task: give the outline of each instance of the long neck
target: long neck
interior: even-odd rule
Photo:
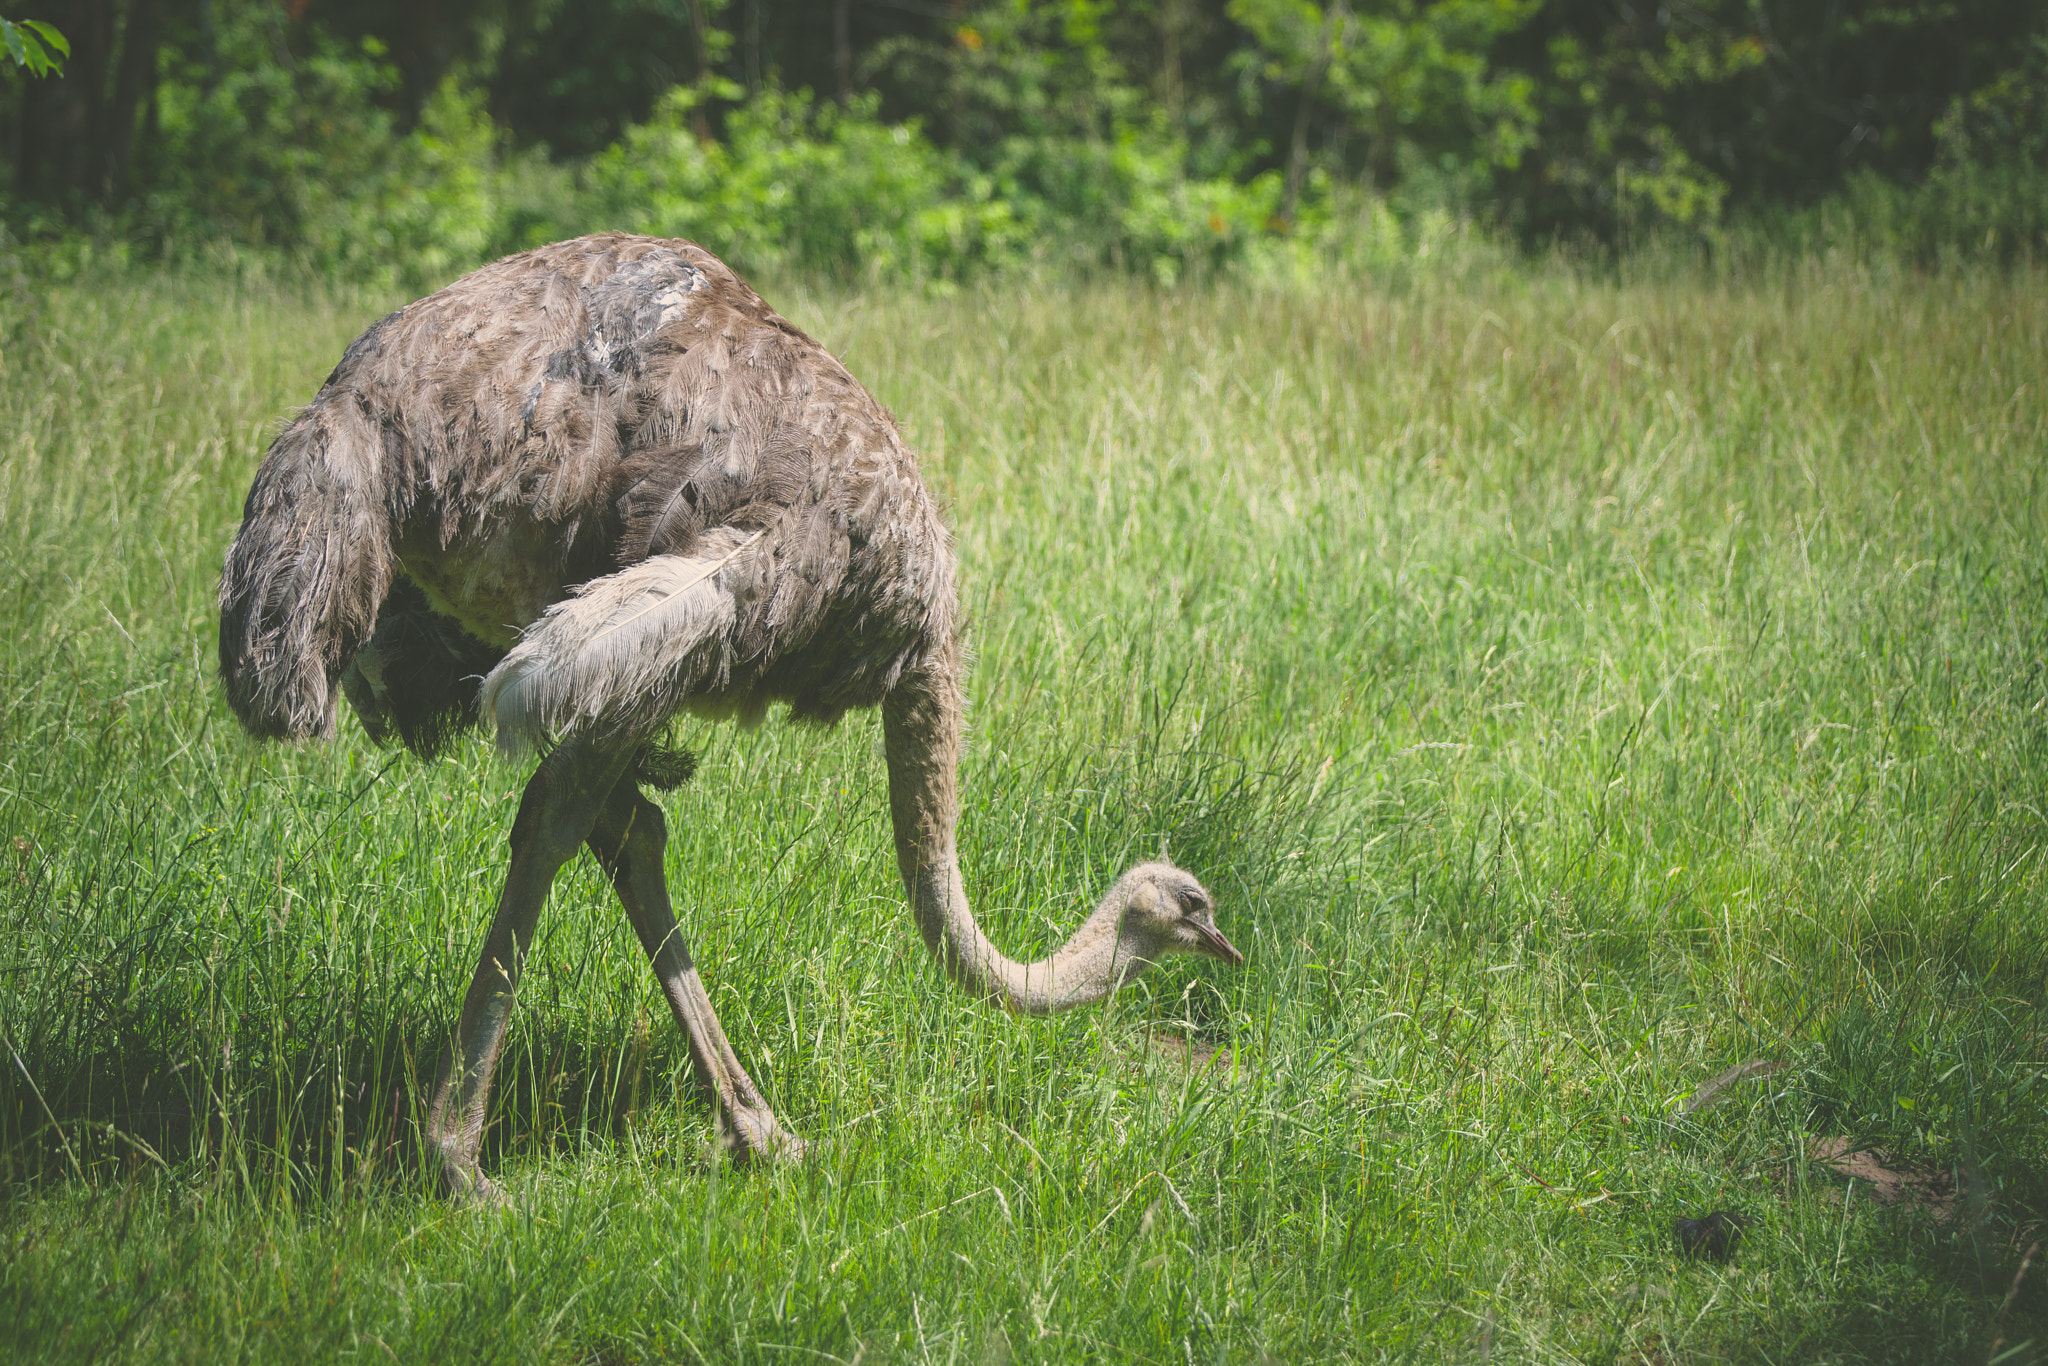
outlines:
[[[982,933],[968,903],[958,864],[955,835],[959,814],[957,777],[962,744],[961,702],[951,658],[899,683],[882,704],[894,836],[899,865],[920,934],[952,979],[971,994],[1024,1013],[1046,1014],[1099,1000],[1148,965],[1120,935],[1121,889],[1113,889],[1066,945],[1047,958],[1026,965],[1003,955]]]

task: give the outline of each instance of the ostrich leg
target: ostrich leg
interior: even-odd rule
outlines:
[[[525,955],[531,946],[535,925],[557,872],[587,839],[608,792],[617,784],[630,756],[573,737],[547,754],[527,784],[511,834],[511,859],[501,898],[432,1097],[428,1119],[429,1137],[441,1160],[444,1185],[451,1195],[496,1200],[497,1190],[477,1169],[477,1159],[493,1072],[501,1052]]]
[[[685,1037],[699,1083],[714,1101],[724,1142],[737,1161],[758,1157],[800,1157],[806,1145],[781,1127],[725,1037],[673,914],[664,878],[665,824],[661,809],[642,795],[630,773],[619,779],[597,816],[588,841],[610,877]]]

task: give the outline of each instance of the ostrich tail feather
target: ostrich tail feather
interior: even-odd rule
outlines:
[[[480,707],[495,729],[499,750],[509,758],[540,747],[573,729],[594,729],[624,742],[652,735],[691,693],[722,686],[732,670],[732,636],[738,612],[732,578],[745,567],[737,563],[763,536],[720,529],[701,538],[690,555],[658,555],[585,584],[575,596],[552,606],[484,680]]]
[[[395,568],[382,480],[382,435],[352,403],[327,401],[325,393],[277,437],[258,471],[244,507],[244,520],[226,559],[219,589],[219,660],[228,699],[245,729],[258,738],[296,740],[333,736],[339,681],[374,629]]]

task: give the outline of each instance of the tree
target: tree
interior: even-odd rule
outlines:
[[[1230,0],[1230,13],[1258,42],[1261,69],[1270,77],[1299,87],[1282,213],[1289,216],[1304,172],[1313,108],[1326,104],[1331,130],[1327,152],[1334,174],[1346,174],[1349,133],[1363,134],[1363,171],[1379,189],[1390,190],[1412,166],[1452,172],[1482,183],[1491,167],[1514,164],[1529,140],[1534,117],[1527,80],[1518,73],[1498,68],[1491,55],[1501,38],[1531,21],[1540,0],[1377,0],[1354,14],[1345,0]]]
[[[2035,0],[1843,0],[1824,5],[1771,0],[1702,0],[1656,6],[1607,0],[1545,0],[1534,19],[1495,46],[1493,61],[1530,79],[1539,111],[1532,150],[1495,180],[1501,213],[1530,233],[1590,231],[1612,237],[1624,223],[1712,219],[1724,204],[1801,203],[1833,192],[1859,172],[1910,185],[1937,162],[1939,122],[1954,103],[2020,67],[2048,26],[2048,9]]]

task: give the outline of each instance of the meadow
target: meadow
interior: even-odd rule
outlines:
[[[1120,867],[1165,852],[1206,879],[1245,967],[1176,958],[1103,1007],[1040,1020],[986,1011],[946,984],[911,928],[889,841],[878,723],[685,729],[701,768],[666,804],[676,905],[735,1047],[812,1160],[737,1170],[716,1157],[679,1035],[603,878],[586,855],[557,884],[523,988],[483,1159],[514,1199],[503,1212],[451,1206],[422,1177],[415,1120],[494,901],[522,775],[475,737],[432,765],[377,750],[350,720],[330,747],[258,748],[235,730],[215,679],[213,585],[252,470],[278,422],[394,297],[320,287],[251,266],[154,271],[101,259],[0,306],[0,1348],[17,1360],[666,1362],[2033,1361],[2048,1353],[2048,1268],[2037,1253],[2048,1201],[2048,269],[1927,272],[1821,257],[1719,272],[1672,262],[1600,269],[1469,256],[1458,266],[1166,290],[1114,281],[888,291],[756,282],[896,411],[956,529],[974,648],[962,861],[985,930],[1020,959],[1055,946]],[[1681,1254],[1672,1221],[1718,1209],[1752,1221],[1727,1261]]]

